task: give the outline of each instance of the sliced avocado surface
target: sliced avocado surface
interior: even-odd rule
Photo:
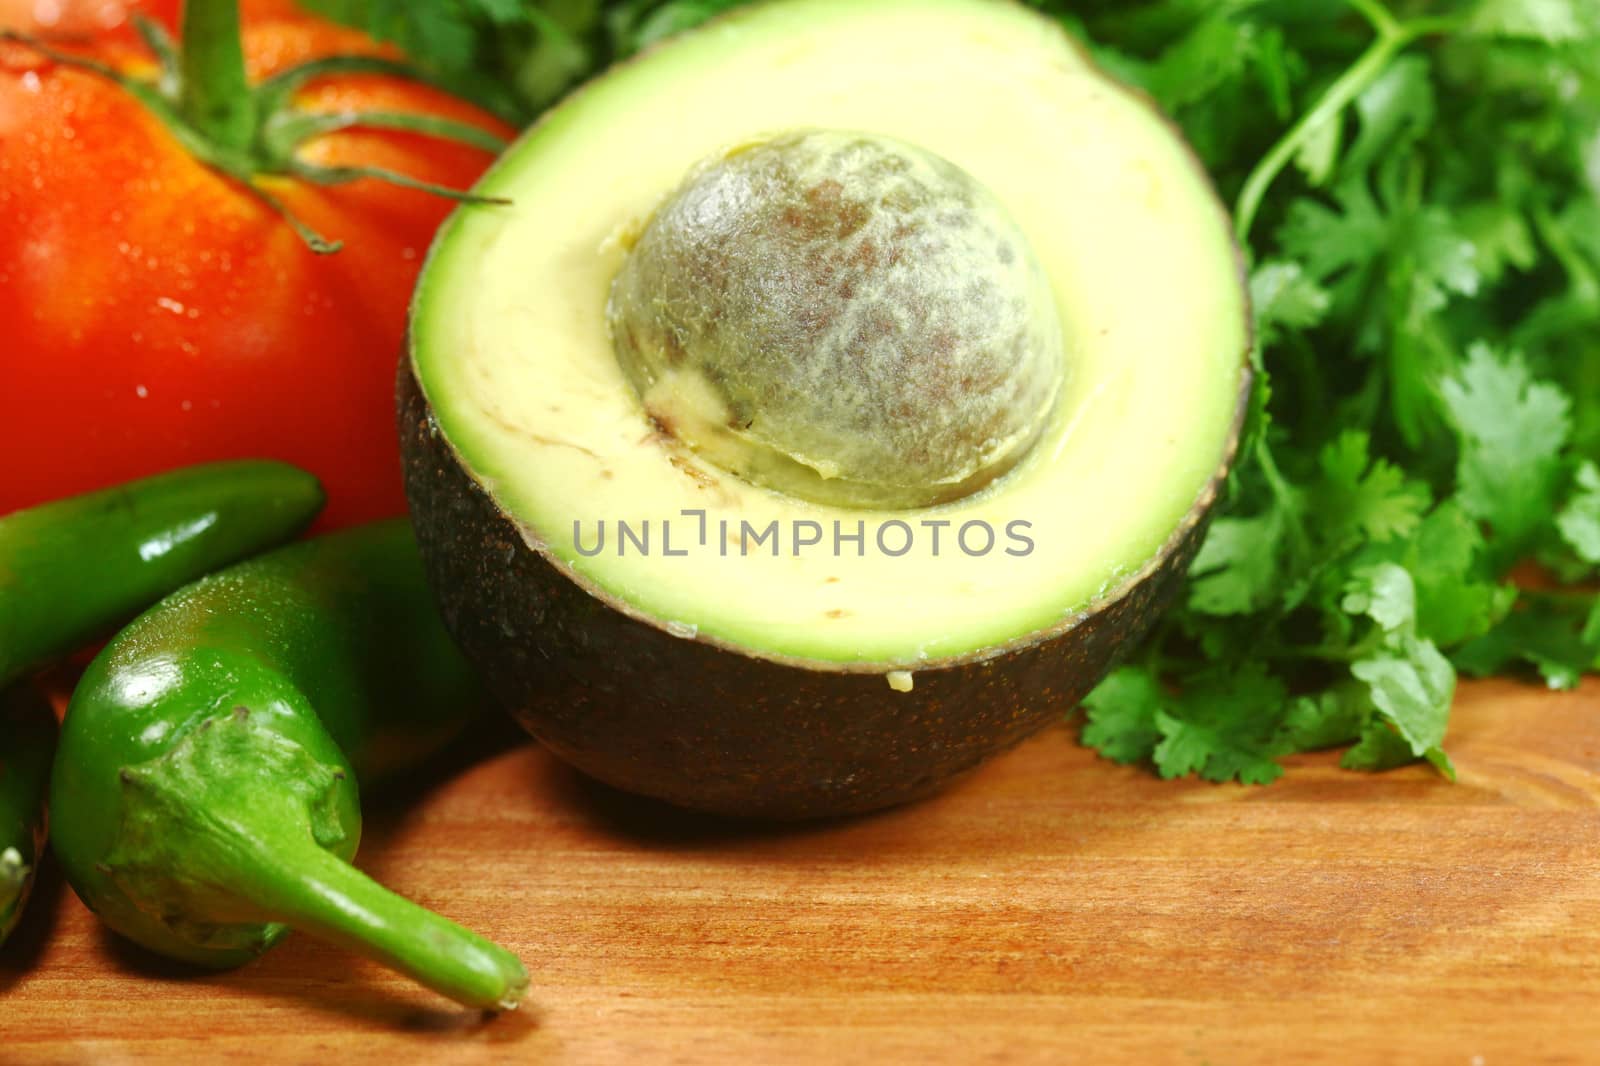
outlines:
[[[614,70],[578,92],[517,143],[478,189],[513,205],[460,211],[438,238],[414,304],[411,362],[438,426],[463,465],[536,546],[587,588],[642,619],[773,659],[852,664],[884,673],[982,653],[1071,620],[1145,568],[1216,476],[1230,449],[1248,348],[1246,303],[1226,218],[1188,149],[1148,104],[1097,72],[1057,26],[1019,6],[986,0],[790,0],[743,9]],[[736,477],[658,430],[619,365],[608,326],[607,299],[632,245],[670,192],[704,159],[799,128],[879,131],[937,153],[980,181],[1018,222],[1048,276],[1059,314],[1067,370],[1061,394],[1037,444],[1012,470],[976,493],[934,507],[891,510],[820,505]],[[652,534],[648,552],[632,539],[619,550],[619,523]],[[738,542],[743,522],[759,533],[778,522],[778,541]]]
[[[870,810],[927,793],[1071,709],[1177,593],[1236,448],[1250,387],[1248,303],[1228,221],[1194,156],[1148,102],[1096,70],[1057,24],[1009,0],[767,0],[668,41],[586,85],[517,141],[478,188],[511,204],[462,208],[441,230],[420,280],[397,392],[407,487],[419,543],[447,625],[493,689],[537,738],[583,771],[620,787],[715,812],[790,818]]]

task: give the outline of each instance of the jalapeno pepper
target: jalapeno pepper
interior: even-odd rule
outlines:
[[[56,732],[55,717],[43,697],[18,678],[72,652],[175,589],[209,571],[288,540],[309,525],[324,502],[317,479],[284,463],[241,461],[196,466],[32,508],[0,518],[0,941],[19,918],[45,831],[45,793]]]
[[[45,788],[57,731],[55,715],[46,698],[29,684],[19,684],[0,691],[0,942],[4,941],[17,922],[31,887],[32,871],[43,848],[46,828]]]
[[[181,590],[136,620],[92,662],[68,706],[51,792],[55,849],[67,878],[82,899],[116,931],[160,953],[223,968],[249,961],[294,927],[364,952],[467,1005],[509,1009],[526,990],[526,972],[513,954],[379,886],[350,865],[361,831],[356,778],[400,771],[456,733],[482,701],[475,681],[437,619],[408,525],[392,521],[307,541],[240,564]]]
[[[212,570],[287,541],[308,526],[322,505],[324,495],[315,477],[289,465],[266,461],[239,461],[196,466],[13,513],[0,519],[0,688],[35,668],[78,649],[170,592]]]

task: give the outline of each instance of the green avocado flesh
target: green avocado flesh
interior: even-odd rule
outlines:
[[[1227,220],[1188,148],[1147,103],[1103,76],[1057,26],[1021,6],[990,0],[785,0],[740,10],[611,71],[562,104],[511,148],[475,191],[512,204],[459,210],[438,236],[414,301],[409,361],[432,417],[455,459],[534,548],[587,592],[636,619],[755,657],[820,668],[882,672],[904,690],[918,669],[986,656],[1068,626],[1152,569],[1175,530],[1206,502],[1232,450],[1247,368],[1248,308]],[[745,293],[737,310],[682,302],[729,289],[688,285],[678,267],[644,264],[651,226],[693,174],[804,131],[840,131],[899,142],[968,176],[998,221],[972,223],[984,241],[1011,226],[1025,238],[1020,278],[977,265],[971,305],[939,289],[923,303],[978,339],[979,371],[955,373],[926,342],[926,315],[891,313],[886,329],[911,339],[853,377],[849,359],[801,370],[812,330],[750,325],[767,307]],[[881,297],[871,306],[835,296],[849,313],[916,303]],[[792,297],[795,314],[843,314],[839,308]],[[716,269],[710,244],[675,261]],[[633,325],[657,341],[620,338]]]

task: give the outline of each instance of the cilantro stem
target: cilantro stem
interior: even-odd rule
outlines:
[[[1363,645],[1347,646],[1325,645],[1285,645],[1274,649],[1276,656],[1292,659],[1308,659],[1326,663],[1347,664],[1356,662],[1370,654],[1373,649]]]
[[[1295,541],[1296,547],[1303,550],[1310,544],[1299,514],[1299,503],[1294,490],[1278,467],[1267,440],[1263,436],[1256,441],[1255,456],[1259,469],[1278,503],[1289,531]]]
[[[1364,53],[1326,90],[1322,96],[1258,162],[1245,181],[1235,207],[1235,233],[1241,245],[1247,244],[1248,236],[1265,195],[1272,183],[1304,144],[1326,123],[1335,121],[1343,110],[1376,81],[1395,56],[1418,38],[1430,34],[1447,32],[1460,26],[1459,20],[1442,17],[1425,17],[1399,22],[1376,0],[1346,0],[1377,30],[1377,37]]]
[[[1378,0],[1347,0],[1350,6],[1365,18],[1380,37],[1392,37],[1398,34],[1399,24],[1392,14]]]
[[[1566,274],[1575,296],[1589,307],[1600,303],[1600,283],[1581,255],[1576,251],[1563,227],[1553,219],[1546,208],[1538,206],[1531,213],[1532,220],[1539,235]]]

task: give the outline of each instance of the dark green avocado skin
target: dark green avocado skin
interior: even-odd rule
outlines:
[[[1134,646],[1175,593],[1200,543],[1221,475],[1214,479],[1155,563],[1069,630],[1011,648],[991,658],[916,672],[913,692],[894,692],[881,673],[853,673],[780,664],[671,634],[628,616],[589,593],[524,541],[513,524],[464,470],[434,420],[406,359],[401,359],[397,394],[406,488],[423,560],[447,627],[493,691],[532,734],[568,763],[607,784],[695,809],[736,816],[799,819],[869,811],[922,797],[1063,716],[1105,675],[1123,650]]]

